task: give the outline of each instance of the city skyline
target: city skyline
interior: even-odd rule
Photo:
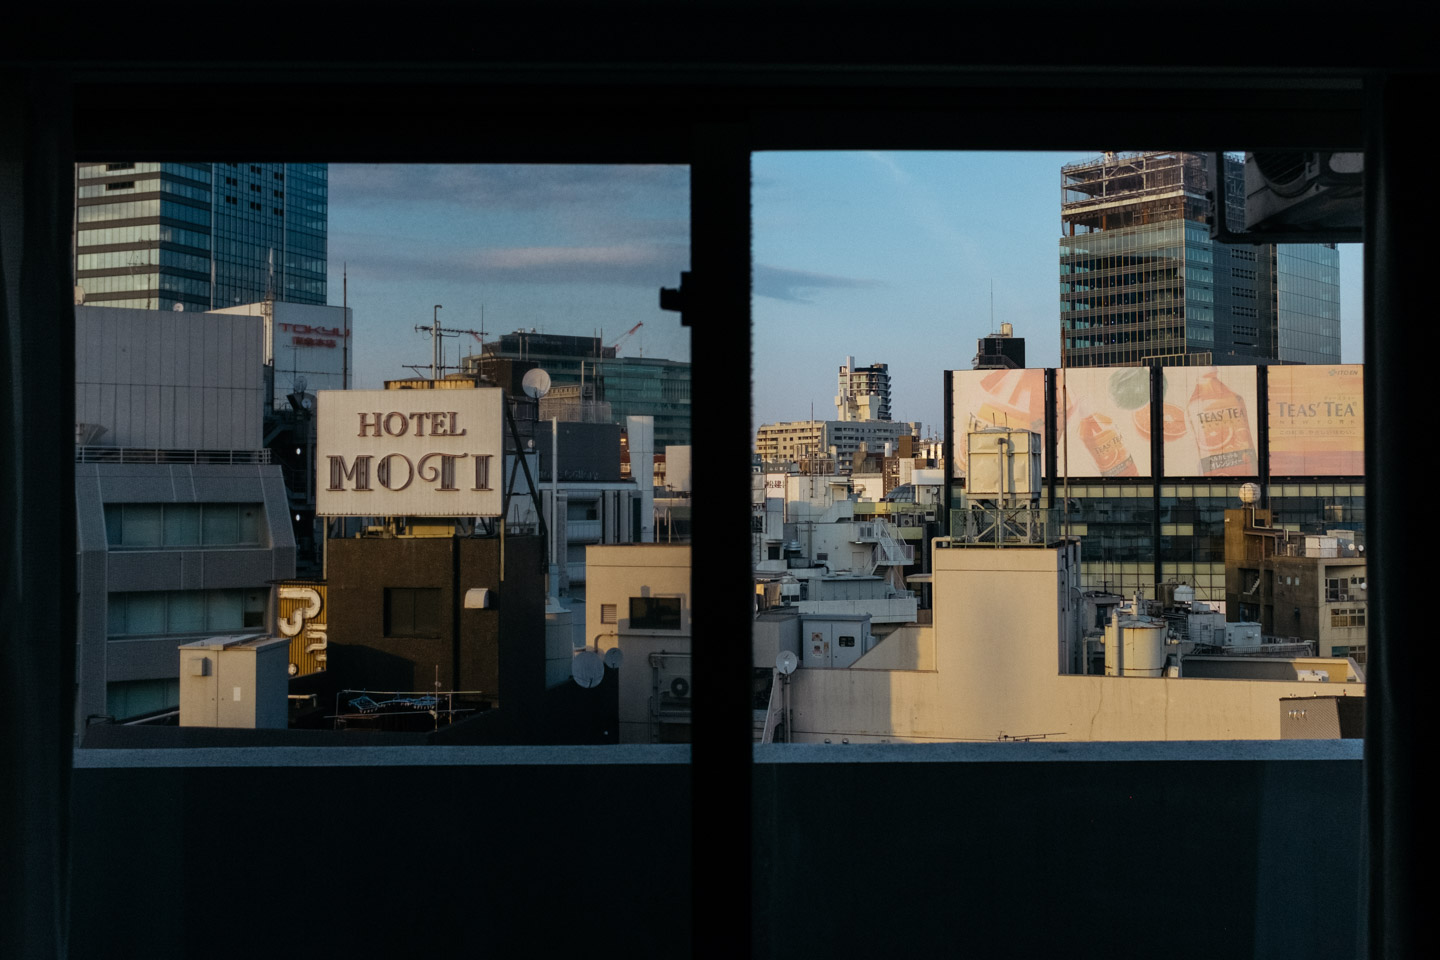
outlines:
[[[1058,276],[1055,251],[1060,232],[1061,166],[1100,154],[1098,150],[1070,153],[764,152],[753,155],[753,338],[752,429],[768,422],[831,416],[836,372],[850,355],[860,364],[888,363],[893,381],[892,415],[938,434],[942,420],[942,371],[970,368],[977,340],[1008,321],[1027,342],[1030,366],[1059,366]],[[331,165],[329,300],[340,304],[348,271],[348,303],[355,311],[356,384],[363,388],[413,374],[405,364],[429,367],[431,341],[413,328],[439,320],[451,329],[483,330],[487,339],[519,329],[602,338],[626,355],[689,360],[689,335],[676,314],[658,310],[658,288],[675,285],[689,265],[689,170],[683,166],[403,166]],[[1360,246],[1340,247],[1342,363],[1362,362]],[[468,335],[443,341],[448,364],[480,345]]]

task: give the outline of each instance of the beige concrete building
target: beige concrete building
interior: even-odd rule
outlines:
[[[1303,534],[1278,528],[1270,509],[1230,509],[1225,512],[1226,588],[1227,619],[1258,622],[1265,635],[1309,641],[1321,657],[1350,657],[1363,666],[1368,660],[1368,575],[1363,542],[1357,543],[1352,532],[1334,531],[1327,535]]]
[[[686,742],[690,741],[691,695],[691,610],[690,597],[691,549],[689,544],[631,544],[623,545],[593,545],[587,548],[586,645],[601,652],[618,647],[624,658],[620,669],[619,713],[620,743]]]
[[[1060,672],[1074,643],[1072,605],[1079,596],[1079,544],[1057,546],[965,547],[938,541],[934,554],[934,621],[931,627],[907,628],[888,637],[852,667],[842,670],[809,667],[803,659],[791,683],[792,726],[795,741],[951,741],[1041,737],[1068,740],[1211,740],[1280,738],[1280,698],[1314,695],[1316,682],[1066,675]],[[1348,662],[1341,660],[1318,666],[1337,679],[1348,674]],[[1348,695],[1364,695],[1363,683],[1342,684]]]

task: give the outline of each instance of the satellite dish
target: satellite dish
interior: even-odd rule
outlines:
[[[176,302],[171,308],[173,312],[184,312],[184,304],[180,302]]]
[[[777,656],[775,664],[776,670],[782,675],[788,676],[794,672],[798,665],[798,659],[795,653],[789,650],[782,650]]]
[[[572,658],[572,677],[577,684],[583,688],[592,688],[596,686],[604,679],[604,663],[599,655],[595,651],[586,649],[579,652]]]
[[[1253,482],[1249,482],[1242,485],[1240,489],[1239,494],[1242,503],[1249,505],[1258,502],[1261,490],[1259,485]]]
[[[534,399],[539,399],[546,395],[551,389],[551,379],[548,373],[539,367],[527,372],[522,379],[522,387],[526,395]]]
[[[623,655],[621,651],[617,646],[606,651],[603,658],[604,665],[609,668],[618,670],[623,662]]]

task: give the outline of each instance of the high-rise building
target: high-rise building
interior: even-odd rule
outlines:
[[[625,425],[628,417],[647,416],[654,417],[654,441],[656,453],[672,445],[688,445],[691,441],[691,362],[647,357],[618,357],[616,347],[602,345],[600,338],[516,331],[484,344],[481,353],[461,358],[461,372],[496,381],[499,367],[508,361],[519,365],[518,369],[542,368],[549,374],[553,387],[578,387],[574,395],[576,411],[588,401],[592,412],[606,411],[605,420]]]
[[[1062,168],[1062,235],[1060,249],[1062,365],[1067,367],[1147,364],[1198,365],[1281,362],[1340,363],[1338,253],[1333,245],[1234,245],[1211,241],[1208,224],[1211,157],[1169,150],[1105,155]],[[1240,229],[1244,203],[1243,164],[1227,157],[1224,178],[1232,229]]]
[[[973,369],[1023,369],[1025,365],[1025,338],[1014,336],[1012,323],[1002,321],[999,331],[979,339],[977,343],[977,353],[972,363]]]
[[[328,170],[327,164],[110,162],[79,164],[76,169],[75,278],[78,299],[90,304],[147,309],[207,310],[266,300],[314,304],[326,303]]]
[[[872,420],[891,421],[891,384],[887,364],[882,363],[861,367],[856,366],[853,357],[847,357],[846,363],[838,369],[838,393],[835,401],[840,421]]]

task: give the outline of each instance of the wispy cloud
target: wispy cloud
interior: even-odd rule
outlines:
[[[880,281],[831,275],[755,264],[752,277],[754,295],[787,301],[805,303],[814,302],[805,294],[822,289],[854,289],[884,286]]]
[[[387,280],[436,280],[454,282],[553,284],[578,283],[631,286],[673,285],[681,271],[688,269],[689,253],[687,245],[655,243],[562,246],[458,247],[446,243],[414,244],[401,248],[387,238],[349,233],[342,237],[350,272]]]
[[[330,167],[330,195],[332,202],[356,207],[437,202],[453,207],[481,210],[528,211],[628,205],[642,199],[658,203],[680,200],[682,210],[689,191],[689,168],[682,166],[610,165],[347,165]]]

